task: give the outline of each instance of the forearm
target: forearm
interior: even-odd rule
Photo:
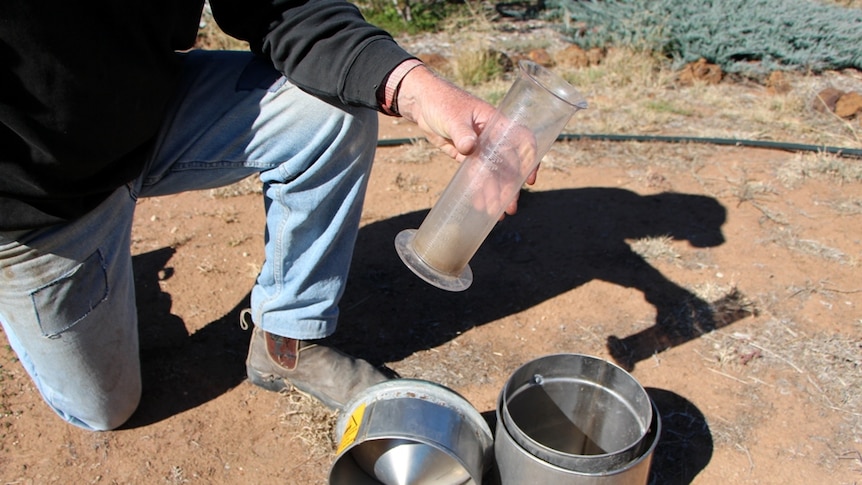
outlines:
[[[343,103],[381,109],[377,94],[379,87],[389,73],[401,62],[412,57],[399,46],[388,33],[366,22],[355,5],[343,0],[282,1],[278,0],[211,0],[215,19],[224,30],[231,35],[250,42],[252,50],[270,59],[276,68],[301,89],[323,98],[336,99]]]

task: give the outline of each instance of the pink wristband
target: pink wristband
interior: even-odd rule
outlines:
[[[399,116],[396,105],[398,89],[403,78],[414,68],[423,64],[419,59],[409,59],[399,64],[389,75],[384,90],[384,101],[381,107],[384,113],[391,116]]]

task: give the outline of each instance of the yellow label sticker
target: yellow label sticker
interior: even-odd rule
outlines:
[[[361,424],[366,406],[366,404],[362,403],[355,409],[346,425],[345,430],[337,450],[336,454],[340,454],[355,441],[357,435]]]

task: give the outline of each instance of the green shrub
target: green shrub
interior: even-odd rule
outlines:
[[[363,15],[369,22],[393,34],[415,34],[423,32],[435,32],[440,30],[443,23],[450,16],[460,13],[464,7],[463,3],[456,3],[438,0],[426,3],[413,3],[402,0],[398,0],[398,9],[392,1],[373,0],[368,3],[362,3],[358,5]],[[407,20],[405,7],[409,5],[410,16]]]
[[[719,65],[727,72],[758,75],[775,70],[805,70],[817,72],[829,69],[862,68],[862,10],[808,0],[648,0],[548,0],[555,15],[563,17],[568,25],[564,30],[570,35],[571,41],[585,48],[612,45],[625,46],[659,52],[675,60],[676,67],[702,58]]]

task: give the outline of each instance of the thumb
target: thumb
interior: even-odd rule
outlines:
[[[460,126],[451,133],[452,143],[461,155],[468,155],[474,151],[478,142],[478,138],[475,132],[470,127]]]

